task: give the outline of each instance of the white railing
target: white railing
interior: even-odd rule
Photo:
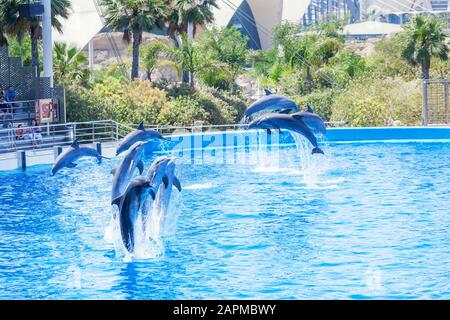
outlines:
[[[0,129],[0,152],[6,152],[29,149],[41,149],[68,144],[77,139],[82,143],[106,142],[117,141],[123,138],[129,132],[134,130],[111,120],[104,121],[76,122],[61,124],[50,124],[35,126],[9,127],[10,128]]]
[[[42,149],[65,145],[69,144],[77,139],[84,144],[99,142],[114,142],[122,140],[126,135],[137,128],[138,124],[122,124],[112,120],[99,120],[101,121],[78,122],[73,122],[62,124],[47,124],[36,126],[9,127],[0,130],[0,153],[22,150],[33,149]],[[150,125],[145,127],[158,131],[164,136],[175,134],[192,134],[208,132],[220,132],[229,131],[246,130],[249,125],[245,124],[205,125],[199,122],[189,126],[160,126]],[[342,125],[346,123],[328,123],[328,126]]]

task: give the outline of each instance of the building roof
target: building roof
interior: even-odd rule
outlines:
[[[94,0],[71,0],[72,12],[70,16],[67,20],[62,20],[63,28],[62,34],[55,30],[53,30],[53,41],[66,43],[71,46],[81,49],[85,47],[92,38],[103,28],[103,24],[95,5]]]
[[[400,25],[380,22],[376,21],[368,21],[366,22],[358,23],[346,25],[344,28],[343,33],[350,36],[361,35],[387,35],[403,31],[403,29]]]

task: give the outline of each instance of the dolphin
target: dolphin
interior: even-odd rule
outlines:
[[[113,173],[112,194],[112,201],[121,195],[122,195],[125,190],[128,183],[132,177],[136,168],[140,169],[139,170],[140,174],[142,174],[144,170],[144,165],[141,159],[144,147],[147,142],[139,141],[134,143],[127,152],[124,158],[120,162],[117,168],[111,170],[112,175]]]
[[[254,121],[249,124],[249,129],[265,129],[270,134],[272,129],[279,129],[277,130],[286,129],[298,133],[302,135],[309,140],[313,147],[312,154],[319,153],[323,154],[323,152],[318,146],[317,140],[316,138],[308,126],[302,121],[297,119],[291,115],[283,114],[279,114],[273,113],[264,116]]]
[[[181,184],[179,180],[175,175],[175,167],[176,167],[174,159],[170,159],[166,166],[165,175],[163,179],[164,186],[160,187],[156,196],[159,198],[159,203],[164,205],[167,208],[171,195],[172,187],[176,187],[180,193],[182,190]]]
[[[150,181],[145,177],[140,176],[132,180],[126,189],[123,195],[113,200],[113,203],[119,207],[119,222],[122,241],[127,251],[133,254],[135,245],[135,236],[134,232],[135,228],[135,224],[138,218],[140,209],[143,201],[142,200],[146,195],[148,193],[152,193]]]
[[[144,122],[141,122],[137,129],[125,136],[119,145],[116,151],[116,156],[124,152],[130,148],[135,142],[140,141],[148,141],[156,139],[164,140],[163,136],[158,132],[154,130],[149,129],[145,129]]]
[[[171,160],[171,158],[166,156],[162,156],[155,159],[149,169],[146,176],[149,180],[153,191],[152,195],[157,195],[160,186],[163,181],[166,186],[169,183],[166,174],[166,169],[168,164]],[[142,209],[142,219],[144,231],[145,233],[145,223],[147,219],[151,205],[152,200],[155,200],[155,197],[149,198],[151,197],[146,197],[143,202]]]
[[[273,94],[268,90],[266,88],[266,96],[260,99],[249,106],[244,113],[244,121],[247,122],[247,120],[257,113],[264,111],[268,111],[280,113],[284,113],[297,112],[298,110],[297,106],[294,101],[284,96]]]
[[[307,111],[304,111],[291,114],[293,117],[304,122],[314,133],[320,133],[318,134],[326,135],[326,128],[325,124],[323,120],[320,116],[313,112],[313,110],[308,105]]]
[[[52,177],[60,170],[65,167],[69,168],[73,168],[78,165],[74,162],[83,157],[93,157],[97,158],[99,164],[102,158],[109,159],[102,156],[98,153],[96,149],[91,148],[87,147],[80,147],[78,140],[79,139],[75,139],[70,146],[70,147],[60,154],[56,159],[51,171]]]

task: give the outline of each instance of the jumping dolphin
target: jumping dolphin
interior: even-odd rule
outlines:
[[[147,177],[150,181],[154,195],[158,194],[161,184],[165,184],[161,188],[167,189],[171,183],[173,185],[181,192],[181,185],[178,179],[173,172],[174,168],[169,168],[168,172],[168,166],[169,164],[174,167],[174,163],[172,157],[162,156],[155,159],[148,171]],[[142,209],[142,217],[144,223],[147,219],[152,200],[156,200],[154,199],[147,198],[144,203]]]
[[[304,111],[291,114],[293,117],[304,122],[314,133],[320,133],[318,134],[326,135],[326,128],[325,124],[323,120],[320,116],[313,112],[313,110],[308,105],[307,111]]]
[[[96,157],[99,163],[102,158],[109,159],[100,155],[95,149],[87,147],[80,147],[78,140],[79,139],[75,139],[68,149],[63,152],[57,157],[53,166],[51,170],[52,176],[53,176],[60,170],[65,167],[69,168],[73,168],[78,165],[74,162],[83,157]]]
[[[295,118],[291,115],[281,114],[270,114],[262,117],[254,121],[249,124],[249,129],[265,129],[269,134],[271,129],[279,129],[277,130],[286,129],[298,133],[302,135],[309,140],[313,147],[312,154],[319,153],[323,154],[323,152],[318,146],[317,140],[311,130],[306,126],[304,122],[299,120]]]
[[[153,193],[151,194],[155,195],[157,194],[160,186],[163,181],[163,179],[167,185],[168,179],[166,176],[166,171],[167,165],[171,160],[171,158],[166,156],[162,156],[155,159],[151,165],[146,175],[149,180],[152,187]],[[145,233],[145,226],[152,202],[155,198],[146,197],[143,201],[142,210],[142,219],[144,231]]]
[[[146,177],[139,176],[132,180],[125,191],[123,195],[113,200],[113,203],[119,207],[119,222],[122,240],[124,245],[128,252],[133,253],[135,245],[135,236],[134,232],[135,228],[135,224],[138,218],[140,209],[143,201],[142,200],[146,195],[148,193],[153,193],[150,182]]]
[[[139,141],[134,143],[127,152],[124,158],[120,162],[117,168],[113,169],[111,172],[114,176],[112,186],[112,201],[121,195],[122,195],[126,188],[127,184],[131,179],[133,175],[136,168],[140,169],[139,170],[140,174],[142,174],[144,170],[144,166],[142,160],[141,160],[144,147],[147,142]]]
[[[161,224],[163,224],[167,214],[169,206],[173,187],[177,188],[180,193],[182,189],[179,179],[175,175],[175,167],[176,167],[174,158],[170,160],[167,164],[165,172],[165,176],[163,179],[163,184],[161,184],[157,193],[156,196],[155,202],[158,206],[156,211],[159,216],[159,220]]]
[[[158,132],[154,130],[149,129],[145,129],[143,122],[141,122],[137,129],[125,136],[117,148],[116,155],[118,155],[123,152],[129,149],[132,145],[138,141],[148,141],[156,139],[164,139],[162,135]]]
[[[244,113],[244,122],[247,122],[251,117],[257,113],[264,111],[268,111],[280,113],[284,113],[297,112],[298,110],[297,106],[294,101],[284,96],[273,94],[268,90],[264,90],[266,91],[266,96],[260,99],[249,106]]]

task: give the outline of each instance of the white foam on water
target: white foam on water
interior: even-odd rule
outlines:
[[[215,185],[213,183],[209,182],[205,183],[194,184],[183,187],[183,189],[190,190],[194,190],[209,189],[214,187]]]
[[[268,166],[269,167],[259,166],[252,170],[251,169],[252,172],[257,173],[283,173],[289,175],[301,175],[305,173],[301,170],[294,169],[290,168],[272,167]]]

